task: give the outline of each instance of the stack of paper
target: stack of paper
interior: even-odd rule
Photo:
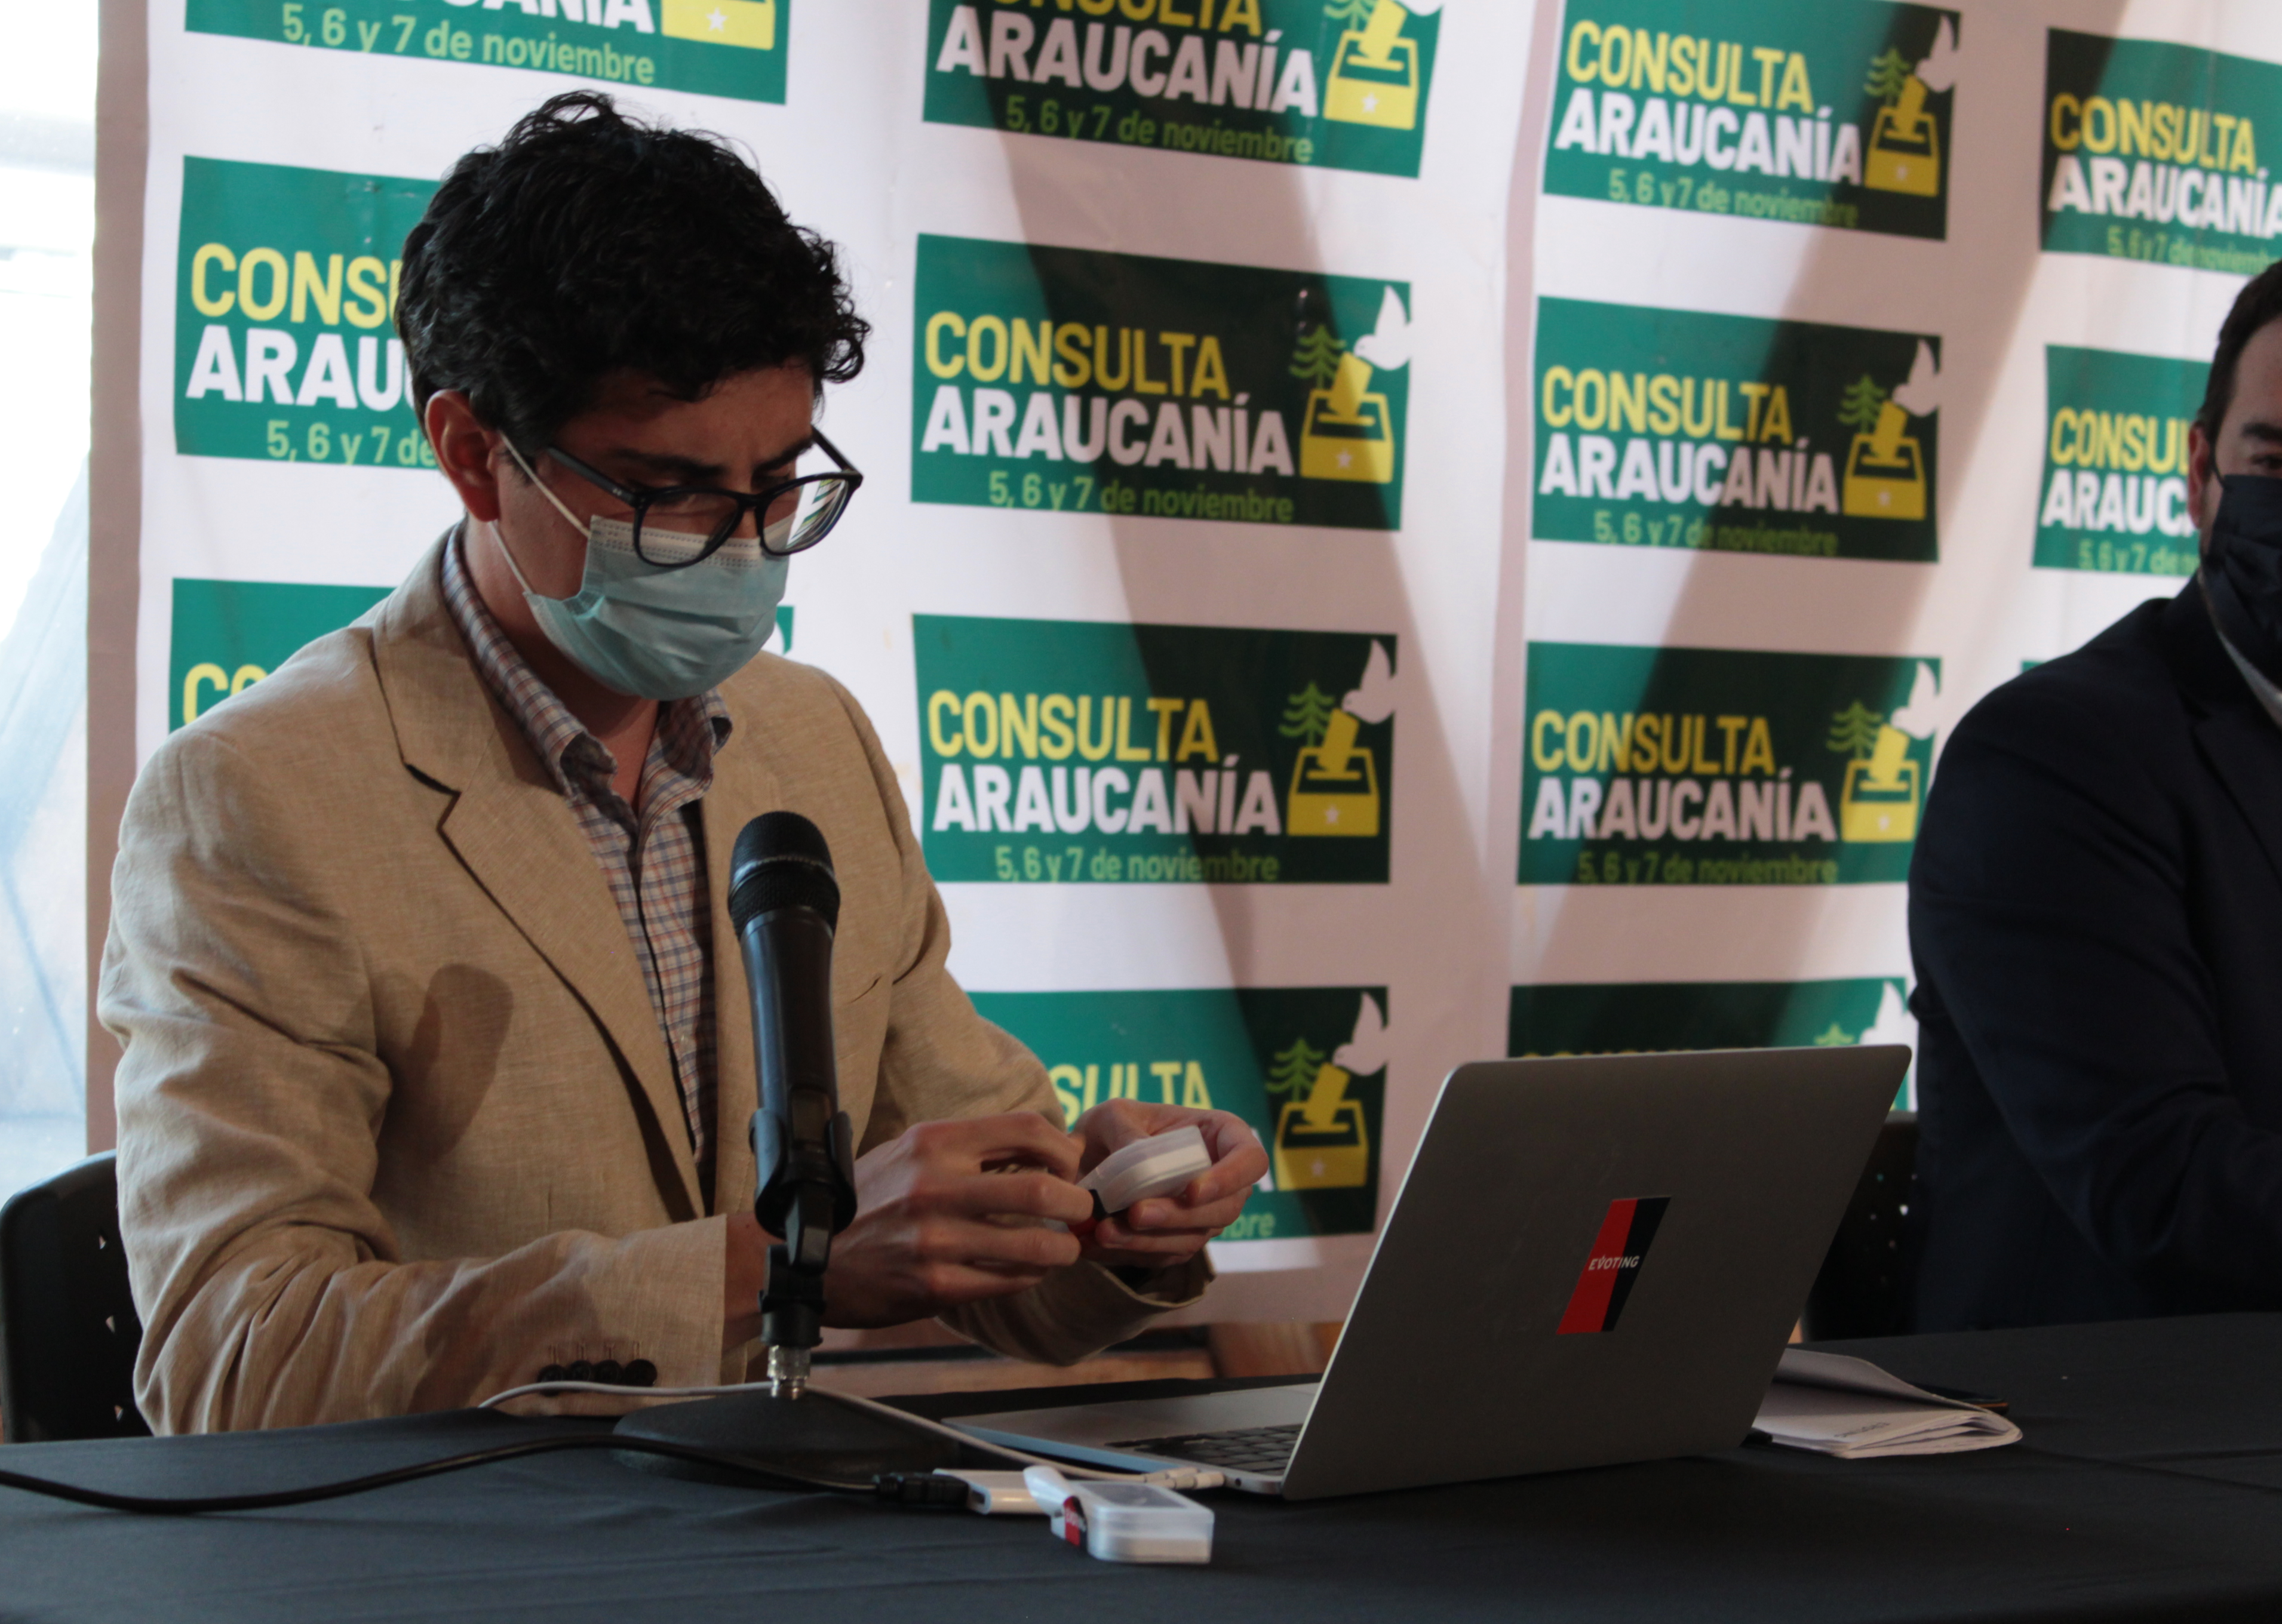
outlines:
[[[1918,1388],[1860,1358],[1790,1347],[1784,1351],[1774,1380],[1757,1419],[1756,1427],[1779,1443],[1850,1459],[1945,1453],[1997,1447],[2020,1440],[2021,1430],[2003,1416]]]

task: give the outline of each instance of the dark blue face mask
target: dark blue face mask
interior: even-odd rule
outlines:
[[[2282,683],[2282,478],[2236,475],[2221,476],[2223,494],[2200,571],[2204,591],[2216,622],[2227,641],[2249,662],[2270,679]]]

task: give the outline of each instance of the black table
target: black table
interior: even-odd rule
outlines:
[[[2262,1314],[1840,1344],[1912,1379],[2009,1396],[2027,1444],[1965,1456],[1843,1463],[1762,1445],[1672,1462],[1294,1505],[1218,1494],[1215,1559],[1208,1569],[1107,1566],[1048,1540],[1039,1521],[893,1510],[829,1496],[772,1493],[637,1474],[602,1452],[544,1456],[294,1510],[196,1518],[128,1518],[0,1489],[0,1616],[8,1619],[584,1620],[1040,1620],[1081,1624],[1251,1618],[1294,1624],[1354,1619],[1830,1620],[2278,1617],[2282,1599],[2282,1317]],[[343,1477],[565,1426],[464,1413],[264,1435],[0,1448],[6,1467],[142,1493],[213,1493]]]

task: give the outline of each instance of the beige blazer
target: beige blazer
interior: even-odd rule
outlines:
[[[159,1432],[306,1424],[465,1405],[576,1357],[653,1360],[662,1386],[741,1379],[749,1349],[722,1356],[725,1218],[752,1200],[754,1071],[749,1000],[726,901],[726,854],[749,817],[784,807],[815,820],[831,844],[843,898],[832,976],[842,1097],[865,1148],[921,1120],[1030,1109],[1060,1117],[1040,1063],[975,1010],[945,969],[949,929],[890,769],[854,699],[819,671],[765,654],[721,690],[734,723],[702,805],[718,1027],[718,1163],[712,1200],[703,1199],[664,1039],[606,881],[566,801],[476,670],[441,594],[439,545],[389,599],[169,739],[142,772],[123,819],[98,1012],[126,1049],[117,1073],[121,1221],[144,1336],[138,1402]],[[1091,1264],[1060,1272],[1034,1290],[954,1316],[956,1327],[1008,1353],[1067,1362],[1136,1332],[1153,1313],[1194,1297],[1209,1274],[1200,1261],[1145,1297]]]

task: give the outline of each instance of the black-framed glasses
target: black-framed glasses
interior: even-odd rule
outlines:
[[[669,570],[696,565],[725,546],[749,514],[754,515],[759,549],[771,557],[788,557],[819,544],[837,522],[864,477],[821,432],[814,432],[813,442],[835,465],[834,471],[801,476],[756,492],[741,493],[707,487],[646,488],[625,485],[556,446],[548,446],[547,454],[631,509],[632,544],[638,557],[654,568]]]

